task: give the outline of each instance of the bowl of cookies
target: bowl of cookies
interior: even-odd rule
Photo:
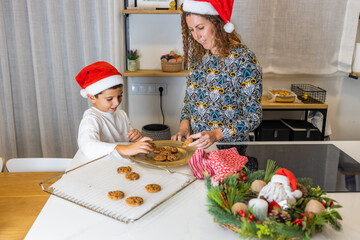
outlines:
[[[129,157],[133,160],[146,162],[154,165],[161,166],[169,166],[169,167],[186,165],[196,149],[196,147],[189,147],[188,144],[189,140],[184,142],[168,140],[161,140],[157,141],[153,141],[149,143],[152,145],[153,151],[148,154],[140,154]]]

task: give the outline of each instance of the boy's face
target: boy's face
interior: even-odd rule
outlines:
[[[114,89],[109,89],[105,90],[100,94],[99,94],[97,98],[95,96],[89,95],[88,96],[90,100],[94,105],[93,106],[99,110],[103,112],[106,112],[111,113],[115,112],[117,108],[120,104],[122,100],[122,96],[123,92],[122,89],[122,85],[121,87]]]

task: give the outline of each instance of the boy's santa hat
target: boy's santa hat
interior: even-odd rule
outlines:
[[[231,33],[234,29],[234,25],[230,22],[233,6],[234,0],[184,0],[183,7],[183,11],[188,12],[207,15],[218,15],[224,20],[225,24],[224,28],[227,33]]]
[[[302,192],[301,191],[297,189],[296,183],[296,179],[293,173],[287,169],[283,168],[281,168],[273,175],[270,182],[275,183],[280,183],[284,185],[285,186],[290,186],[293,192],[291,192],[291,195],[294,197],[298,198],[302,196]]]
[[[105,90],[117,85],[125,83],[124,82],[121,74],[115,67],[108,63],[103,61],[99,61],[85,67],[79,73],[75,78],[78,83],[82,89],[81,89],[80,93],[82,97],[87,98],[87,94],[95,95]]]

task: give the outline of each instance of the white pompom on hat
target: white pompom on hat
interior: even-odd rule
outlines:
[[[184,0],[183,7],[184,12],[188,12],[207,15],[218,15],[223,19],[225,23],[224,28],[227,33],[230,33],[234,31],[234,26],[230,21],[232,13],[233,6],[234,0]]]
[[[296,198],[300,198],[302,196],[302,192],[301,191],[297,189],[296,183],[296,179],[293,173],[287,169],[283,168],[281,168],[272,176],[271,181],[273,183],[280,183],[284,185],[289,185],[293,191],[291,194],[292,196]]]
[[[117,85],[125,83],[124,82],[121,74],[115,67],[108,63],[103,61],[99,61],[85,67],[79,73],[75,78],[78,83],[82,89],[81,89],[80,93],[82,97],[87,98],[87,94],[95,95],[105,90]]]

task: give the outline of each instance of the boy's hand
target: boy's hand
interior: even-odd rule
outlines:
[[[147,154],[151,151],[153,150],[149,142],[147,141],[152,141],[152,138],[148,137],[143,137],[138,141],[130,145],[117,145],[115,148],[121,156],[125,156],[123,157],[135,155],[141,153]]]
[[[135,142],[141,139],[142,137],[142,135],[139,130],[135,129],[132,130],[127,132],[127,136],[130,142]]]

